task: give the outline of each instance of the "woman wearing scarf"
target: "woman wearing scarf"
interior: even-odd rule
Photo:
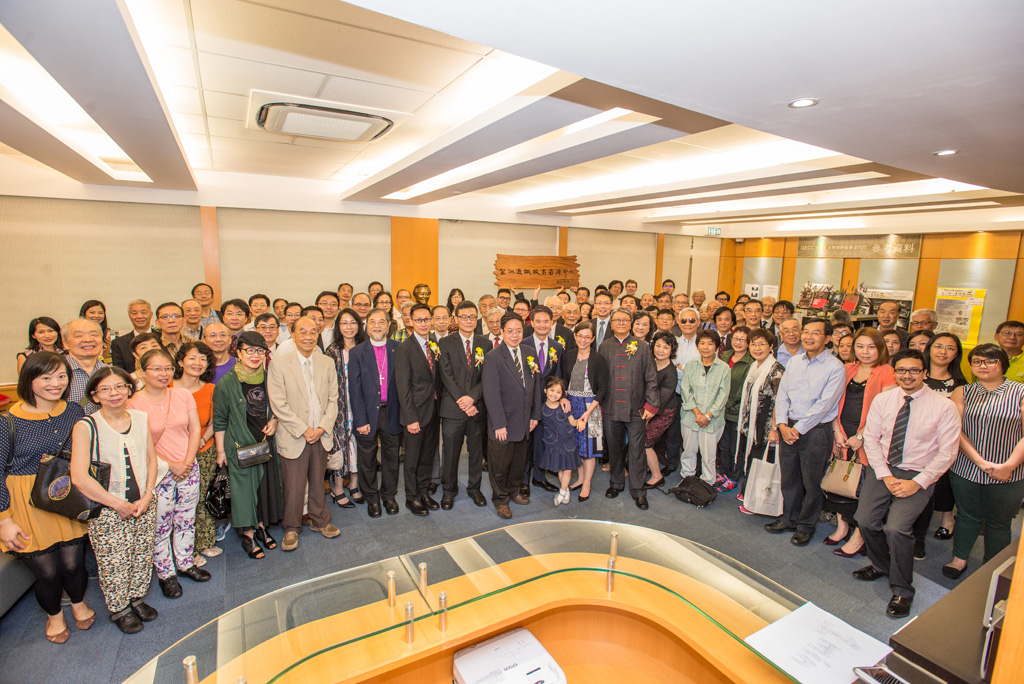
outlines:
[[[743,384],[737,421],[736,462],[744,464],[737,498],[742,502],[747,475],[753,458],[762,458],[770,444],[778,445],[779,437],[774,419],[775,403],[784,368],[773,356],[775,337],[768,329],[758,328],[748,333],[748,352],[753,358]],[[745,513],[753,513],[741,505],[740,510]]]
[[[334,360],[338,378],[338,413],[333,432],[334,451],[329,455],[327,467],[331,475],[331,497],[341,508],[353,508],[364,501],[358,486],[356,441],[352,426],[352,414],[348,388],[348,367],[350,350],[367,339],[367,335],[355,311],[345,307],[336,317],[333,341],[323,353]],[[348,476],[350,497],[345,495],[343,479]],[[381,292],[378,297],[385,294]]]
[[[213,423],[218,467],[227,463],[231,490],[231,512],[232,524],[241,538],[242,546],[251,559],[259,559],[265,557],[260,542],[268,549],[276,549],[277,543],[266,528],[278,524],[283,518],[284,503],[278,456],[271,439],[271,458],[267,463],[244,468],[239,466],[236,449],[271,438],[277,429],[277,419],[271,415],[264,365],[267,348],[263,335],[254,331],[245,331],[239,335],[237,343],[237,363],[215,386],[213,398]]]

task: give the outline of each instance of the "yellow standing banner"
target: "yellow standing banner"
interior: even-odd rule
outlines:
[[[971,346],[978,344],[979,335],[986,293],[986,289],[962,288],[941,288],[937,289],[935,309],[938,316],[938,330],[950,332],[956,335],[963,344]]]

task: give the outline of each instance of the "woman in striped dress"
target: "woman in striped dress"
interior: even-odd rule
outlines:
[[[981,523],[985,523],[983,561],[988,562],[1011,542],[1011,523],[1024,497],[1024,384],[1007,380],[1004,376],[1009,366],[1009,360],[1004,350],[996,344],[983,344],[973,349],[967,357],[977,381],[954,390],[951,397],[961,413],[963,423],[959,453],[950,471],[950,479],[958,510],[957,524],[954,530],[953,560],[943,567],[943,575],[958,580],[966,567],[970,553],[979,534]]]

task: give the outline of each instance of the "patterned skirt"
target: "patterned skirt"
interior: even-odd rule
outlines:
[[[603,451],[603,431],[601,417],[601,408],[597,407],[591,415],[587,427],[583,432],[576,432],[576,440],[580,457],[585,459],[598,457]],[[578,396],[570,394],[569,398],[571,405],[573,418],[579,419],[595,399],[591,397]]]

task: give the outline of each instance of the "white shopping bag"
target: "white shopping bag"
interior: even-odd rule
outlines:
[[[783,498],[781,488],[781,469],[777,456],[777,447],[767,447],[761,459],[752,459],[748,473],[743,502],[744,507],[754,513],[763,515],[777,517],[783,513]],[[773,460],[768,461],[770,451]]]

